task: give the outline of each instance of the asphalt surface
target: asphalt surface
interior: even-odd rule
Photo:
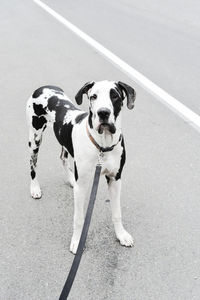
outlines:
[[[81,0],[73,1],[74,0],[62,1],[47,0],[46,3],[73,23],[87,33],[125,61],[169,93],[178,99],[197,113],[200,114],[199,90],[200,82],[200,60],[198,59],[200,48],[200,24],[199,20],[200,12],[200,6],[198,0],[170,0],[164,1],[154,0],[150,1],[146,0],[141,1],[135,0],[123,0],[117,1],[111,0],[93,1],[91,0],[85,1],[83,5]]]
[[[61,291],[74,256],[68,251],[72,232],[73,206],[72,190],[65,184],[59,157],[60,148],[50,130],[44,137],[39,158],[39,171],[40,181],[44,194],[42,199],[37,201],[30,198],[29,191],[29,167],[28,138],[25,115],[25,107],[27,99],[34,89],[44,84],[53,84],[62,87],[72,99],[79,88],[89,80],[111,79],[123,81],[135,87],[137,94],[136,105],[134,111],[128,111],[125,107],[123,114],[123,131],[125,136],[127,152],[127,162],[123,177],[122,204],[124,224],[135,240],[135,247],[130,249],[122,248],[116,240],[111,220],[105,182],[101,182],[87,242],[87,246],[69,299],[147,300],[200,299],[200,215],[199,192],[200,144],[199,133],[147,93],[90,47],[50,16],[33,2],[23,0],[10,2],[1,0],[0,34],[1,41],[0,56],[1,73],[0,88],[1,92],[0,111],[0,167],[0,300],[58,300]],[[96,39],[196,112],[199,113],[199,42],[199,12],[200,6],[197,1],[167,1],[161,6],[158,1],[143,1],[143,5],[138,1],[86,1],[49,1],[45,2]],[[82,108],[87,108],[86,100]]]

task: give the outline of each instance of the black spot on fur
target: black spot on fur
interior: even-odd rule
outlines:
[[[62,95],[63,95],[63,91],[56,91],[55,94]]]
[[[37,98],[43,93],[43,89],[46,88],[52,89],[53,90],[57,92],[58,94],[58,91],[61,95],[62,94],[65,92],[60,88],[55,86],[47,85],[48,86],[44,86],[39,88],[34,92],[32,96],[33,98]]]
[[[114,110],[114,113],[115,119],[117,118],[120,112],[123,105],[123,101],[122,94],[118,91],[114,89],[111,89],[110,92],[110,98],[112,102]]]
[[[78,179],[78,173],[77,169],[76,162],[74,162],[74,172],[76,182]]]
[[[59,123],[61,122],[62,124],[63,122],[68,110],[67,108],[62,106],[58,106],[55,111],[56,111],[55,121]]]
[[[36,174],[34,170],[32,168],[31,175],[32,180],[35,178]]]
[[[108,185],[110,183],[110,179],[106,174],[105,177]]]
[[[33,127],[37,130],[41,129],[47,122],[46,118],[43,116],[40,117],[34,116],[32,118],[32,123]]]
[[[88,121],[89,125],[91,129],[93,128],[92,119],[93,114],[91,110],[90,111]]]
[[[33,103],[33,108],[36,115],[39,116],[47,114],[47,113],[43,106],[41,105],[43,104],[37,104]]]
[[[88,115],[88,113],[85,113],[78,115],[75,120],[76,125],[78,122],[80,124],[84,118]]]
[[[34,154],[37,154],[39,150],[39,148],[37,148],[33,150]]]
[[[30,143],[29,141],[28,146],[31,147],[31,142]]]
[[[120,167],[117,174],[116,173],[115,179],[117,180],[121,178],[121,174],[125,163],[126,158],[126,154],[124,142],[124,138],[122,138],[121,145],[123,149],[122,152],[120,164]]]
[[[35,140],[35,143],[37,147],[39,147],[41,142],[41,140]]]
[[[37,98],[41,95],[43,91],[43,87],[42,87],[38,89],[33,93],[32,97],[34,98]]]
[[[48,103],[48,109],[51,111],[55,110],[57,105],[59,105],[59,98],[57,96],[53,96],[49,98]]]
[[[48,101],[48,109],[51,111],[55,110],[54,111],[56,112],[56,116],[55,121],[58,122],[63,122],[65,116],[68,110],[78,110],[70,101],[62,99],[60,99],[56,96],[52,96]]]
[[[30,163],[31,167],[31,170],[33,170],[33,166],[37,167],[36,166],[37,162],[37,157],[34,153],[33,155],[31,155]]]
[[[55,112],[58,108],[61,109],[61,108],[67,110],[80,110],[76,108],[70,101],[63,99],[61,99],[56,96],[53,96],[49,98],[48,103],[48,108],[50,111],[55,110]]]
[[[63,124],[62,122],[55,122],[54,125],[54,130],[56,137],[61,145],[65,147],[72,157],[74,157],[74,152],[72,140],[72,135],[73,125],[70,123],[72,122]]]
[[[80,111],[69,101],[64,99],[60,99],[56,96],[52,96],[48,101],[48,106],[47,106],[50,111],[54,110],[56,114],[55,118],[54,129],[55,134],[60,144],[65,147],[72,157],[74,157],[74,152],[72,140],[72,134],[73,126],[71,122],[63,124],[64,118],[66,117],[68,110],[71,111],[77,110]]]
[[[65,149],[64,151],[64,156],[67,160],[68,157],[68,153]]]

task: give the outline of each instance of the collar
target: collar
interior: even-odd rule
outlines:
[[[113,150],[116,145],[120,142],[123,136],[121,135],[123,134],[120,134],[118,142],[110,147],[102,147],[98,144],[90,133],[88,128],[87,121],[86,124],[86,129],[88,136],[89,137],[91,141],[100,152],[109,152]]]

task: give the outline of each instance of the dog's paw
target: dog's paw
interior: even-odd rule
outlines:
[[[124,229],[121,233],[117,234],[117,238],[122,246],[131,247],[135,246],[134,245],[134,241],[131,235],[125,230]]]
[[[38,182],[34,181],[32,183],[31,181],[30,190],[32,198],[36,199],[40,199],[42,197],[42,193]]]
[[[72,237],[71,243],[70,246],[70,252],[73,252],[71,253],[76,254],[79,242],[79,240]]]

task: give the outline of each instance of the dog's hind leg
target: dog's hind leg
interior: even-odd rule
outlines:
[[[69,153],[64,149],[66,148],[62,147],[60,158],[62,162],[64,169],[65,174],[67,177],[67,182],[72,188],[74,185],[74,174],[70,166],[69,155]]]
[[[30,98],[27,103],[26,113],[27,115],[27,120],[29,128],[29,140],[30,162],[30,169],[31,181],[30,188],[31,196],[36,199],[40,199],[42,195],[38,180],[37,181],[37,176],[36,172],[38,155],[40,144],[41,146],[42,139],[42,135],[47,126],[48,122],[47,120],[45,111],[41,110],[41,113],[36,114],[33,108],[34,103],[32,98]]]
[[[41,144],[42,140],[42,134],[46,127],[45,125],[42,129],[35,131],[30,128],[29,131],[29,148],[31,157],[30,158],[30,167],[31,171],[30,173],[31,177],[31,181],[30,188],[31,195],[34,199],[38,199],[41,198],[42,194],[39,183],[37,179],[37,172],[36,174],[37,163],[39,148]]]

